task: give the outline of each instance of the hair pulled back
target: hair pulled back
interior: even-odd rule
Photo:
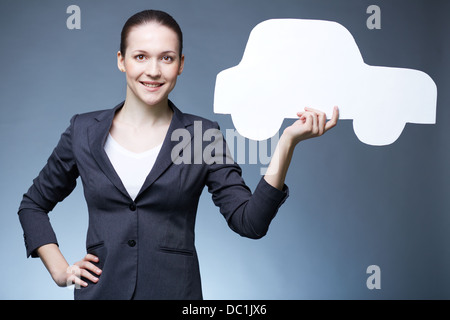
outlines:
[[[120,51],[123,56],[125,56],[127,45],[127,38],[132,28],[145,24],[154,22],[167,27],[176,33],[178,38],[179,44],[179,53],[181,58],[183,47],[183,37],[182,32],[180,27],[176,21],[172,16],[165,12],[157,10],[145,10],[135,14],[129,18],[123,26],[121,34]]]

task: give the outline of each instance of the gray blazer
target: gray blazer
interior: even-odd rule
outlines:
[[[112,109],[75,115],[49,158],[47,163],[22,199],[19,210],[19,217],[24,233],[27,256],[36,257],[36,249],[45,244],[58,243],[47,214],[76,188],[77,178],[81,177],[89,213],[89,223],[86,242],[87,251],[100,257],[98,265],[103,271],[96,284],[90,283],[87,287],[75,290],[75,299],[202,299],[202,293],[199,266],[194,243],[194,227],[199,198],[205,185],[232,230],[243,236],[256,239],[265,235],[272,219],[288,195],[287,185],[282,192],[261,179],[253,194],[242,179],[240,166],[225,160],[226,144],[223,152],[213,151],[214,159],[224,158],[216,162],[194,159],[196,152],[187,149],[199,148],[192,141],[201,141],[202,152],[212,142],[194,137],[195,122],[201,125],[201,136],[209,129],[218,129],[218,123],[195,116],[183,113],[170,102],[174,114],[162,147],[154,166],[135,200],[131,199],[104,151],[104,145],[116,112],[123,106],[123,102]],[[188,139],[174,139],[173,133],[178,129],[186,129],[190,134]],[[192,161],[179,162],[191,157]]]

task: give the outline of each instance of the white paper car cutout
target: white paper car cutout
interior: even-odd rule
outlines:
[[[231,114],[234,126],[242,136],[255,140],[263,140],[273,137],[279,130],[285,118],[297,118],[297,112],[302,110],[307,106],[324,111],[329,119],[335,105],[339,106],[340,119],[353,119],[353,127],[358,138],[363,142],[370,145],[387,145],[393,143],[400,136],[406,123],[434,124],[436,120],[437,89],[433,80],[424,72],[410,69],[372,66],[365,64],[353,36],[346,28],[336,22],[316,20],[292,19],[271,19],[258,24],[251,32],[242,60],[237,66],[224,70],[217,75],[214,99],[214,113]]]

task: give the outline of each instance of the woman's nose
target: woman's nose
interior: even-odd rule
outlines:
[[[157,78],[161,76],[161,72],[158,61],[155,59],[150,59],[147,64],[145,71],[146,75],[147,75],[152,78]]]

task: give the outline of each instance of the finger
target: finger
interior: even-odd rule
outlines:
[[[334,127],[337,125],[337,122],[339,118],[339,110],[337,106],[335,106],[333,110],[333,113],[331,119],[326,123],[325,128],[325,132]]]
[[[87,254],[84,258],[83,260],[95,262],[99,262],[99,258],[96,256],[92,254]]]
[[[327,121],[326,114],[322,112],[321,112],[317,114],[318,126],[318,131],[319,129],[318,135],[320,136],[324,134]]]
[[[84,281],[76,275],[73,274],[67,278],[67,286],[73,285],[78,286],[87,287],[88,285],[88,283]]]
[[[89,262],[86,262],[86,265],[84,269],[86,269],[93,272],[98,275],[100,275],[102,272],[102,270],[93,264]]]
[[[315,120],[314,119],[316,118],[313,114],[308,112],[308,113],[305,114],[306,119],[305,120],[306,130],[312,133],[314,130],[314,124]]]
[[[318,114],[316,112],[312,111],[309,112],[311,113],[309,113],[312,120],[312,125],[311,132],[314,136],[318,134],[319,132],[319,127]]]
[[[319,115],[320,114],[326,114],[322,111],[314,108],[309,107],[305,107],[305,109],[306,111],[314,113]]]
[[[312,108],[306,107],[305,106],[304,111],[301,111],[297,112],[298,117],[299,116],[310,113],[311,114],[317,114],[322,112],[320,111]]]
[[[88,271],[84,269],[81,269],[80,272],[80,276],[84,278],[89,280],[94,283],[98,282],[99,279],[94,275]]]
[[[79,278],[75,277],[74,276],[74,281],[73,281],[76,286],[78,285],[83,287],[87,287],[88,285],[88,283]]]
[[[88,285],[85,281],[81,280],[81,270],[78,266],[74,265],[71,265],[67,270],[68,276],[67,274],[66,282],[66,286],[69,286],[74,284],[78,286],[82,286],[84,287]]]
[[[299,121],[300,120],[304,123],[306,122],[306,118],[307,112],[297,112],[297,116],[299,117]]]
[[[82,260],[74,264],[77,266],[81,269],[85,269],[91,271],[99,276],[102,272],[103,271],[92,263],[91,262]]]

